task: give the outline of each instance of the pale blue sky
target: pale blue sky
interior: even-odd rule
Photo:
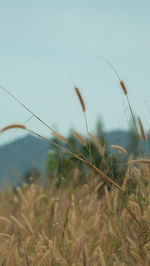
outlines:
[[[60,133],[66,134],[72,126],[77,130],[84,133],[85,129],[83,114],[73,89],[73,85],[70,79],[70,75],[83,94],[87,108],[87,113],[89,129],[93,130],[98,116],[102,117],[106,130],[119,129],[127,129],[128,125],[124,110],[127,105],[126,100],[122,92],[117,78],[109,66],[97,56],[102,55],[114,64],[122,79],[126,82],[130,98],[134,111],[142,118],[144,126],[148,129],[150,124],[150,118],[145,101],[150,105],[150,11],[150,0],[130,0],[78,0],[74,1],[68,0],[59,1],[33,0],[0,1],[0,84],[6,87],[28,107],[52,127],[57,128]],[[31,115],[0,89],[0,107],[1,115],[0,126],[2,127],[11,123],[23,123]],[[28,127],[44,135],[48,135],[49,131],[34,118],[29,122]],[[11,137],[12,132],[0,137],[0,144],[9,141],[23,133],[18,132],[15,136]]]

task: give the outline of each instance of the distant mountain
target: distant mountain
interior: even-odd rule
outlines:
[[[128,131],[124,131],[116,130],[118,131],[113,131],[106,133],[106,137],[108,145],[112,145],[112,144],[116,145],[120,145],[124,147],[125,148],[127,147],[129,138],[130,136]]]
[[[15,186],[20,183],[23,179],[24,174],[30,169],[35,168],[39,170],[42,177],[45,174],[48,151],[52,148],[49,143],[36,137],[32,135],[28,135],[11,143],[4,145],[0,147],[0,183],[1,185],[10,183],[11,185]],[[114,131],[106,133],[106,137],[108,145],[115,144],[121,145],[125,148],[127,147],[129,136],[129,132],[119,131]]]
[[[15,186],[22,181],[23,176],[26,172],[28,170],[32,168],[34,168],[38,169],[41,173],[41,175],[44,175],[45,170],[45,166],[47,158],[48,151],[50,147],[49,143],[36,137],[31,135],[28,135],[11,143],[4,145],[0,147],[0,184],[2,185],[8,183],[9,183],[14,186]]]

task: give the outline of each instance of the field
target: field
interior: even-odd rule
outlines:
[[[104,192],[100,197],[98,193],[103,185],[103,182],[99,182],[99,177],[91,173],[88,177],[88,182],[82,186],[76,185],[78,179],[80,174],[77,169],[74,171],[72,183],[67,187],[62,185],[58,190],[55,183],[45,188],[35,184],[28,185],[24,185],[21,190],[19,187],[16,192],[9,188],[7,192],[1,192],[0,199],[0,261],[1,265],[93,265],[150,265],[150,217],[149,213],[150,203],[150,196],[149,185],[144,186],[144,182],[149,183],[150,175],[149,169],[145,167],[140,170],[130,164],[124,184],[125,189],[127,180],[136,177],[137,185],[134,192],[128,198],[128,202],[125,204],[120,192],[115,188],[110,191],[104,185]]]
[[[50,180],[45,186],[41,185],[37,182],[25,184],[15,190],[10,187],[5,191],[0,191],[0,265],[30,265],[34,266],[41,265],[87,266],[106,265],[150,265],[150,188],[149,184],[150,180],[150,160],[139,151],[138,157],[135,158],[122,147],[112,144],[112,148],[126,156],[127,160],[125,160],[126,166],[122,182],[118,182],[102,169],[95,165],[92,156],[92,143],[94,144],[101,158],[105,160],[105,152],[104,147],[97,138],[88,131],[88,127],[85,103],[79,90],[75,85],[75,90],[81,105],[82,110],[84,114],[87,133],[87,140],[76,131],[72,132],[81,144],[88,149],[89,154],[88,158],[84,153],[74,151],[72,146],[69,146],[68,140],[49,127],[55,137],[65,144],[65,146],[46,138],[27,128],[26,125],[15,124],[7,126],[0,131],[2,133],[13,128],[18,128],[29,132],[51,143],[79,161],[86,166],[85,177],[80,183],[82,173],[80,168],[75,167],[69,172],[64,175],[64,181],[70,174],[68,183],[62,182],[57,186],[57,182],[55,178]],[[145,142],[147,137],[140,118],[136,119],[133,113],[125,84],[118,76],[120,84],[129,106],[135,129],[137,135],[142,142]],[[15,100],[25,108],[36,118],[48,127],[45,123],[22,104],[16,97]],[[11,96],[9,92],[5,90]]]

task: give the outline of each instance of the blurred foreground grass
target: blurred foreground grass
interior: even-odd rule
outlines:
[[[78,132],[72,132],[82,145],[82,149],[75,145],[75,150],[74,143],[57,133],[6,89],[1,87],[10,96],[42,123],[52,132],[55,138],[51,140],[42,136],[23,125],[15,124],[4,127],[0,132],[3,133],[8,130],[13,129],[20,129],[25,130],[52,144],[83,164],[85,166],[80,168],[76,161],[72,162],[66,156],[63,167],[55,154],[51,154],[49,158],[48,167],[53,178],[49,178],[46,186],[41,186],[38,182],[32,183],[32,176],[29,180],[28,184],[22,186],[15,191],[11,187],[4,191],[0,191],[0,265],[21,266],[27,265],[36,266],[40,265],[55,266],[74,266],[119,265],[150,265],[150,171],[148,153],[142,153],[143,149],[140,141],[141,148],[139,150],[137,139],[146,142],[147,138],[140,118],[138,116],[138,125],[136,118],[133,113],[126,87],[111,63],[105,59],[115,72],[118,78],[129,108],[134,126],[134,130],[132,135],[131,150],[129,154],[134,154],[127,156],[127,152],[124,148],[117,145],[110,146],[126,156],[124,162],[109,157],[105,144],[101,137],[95,136],[89,132],[86,114],[86,106],[79,90],[75,85],[75,90],[81,105],[85,120],[87,135],[86,141]],[[61,145],[56,139],[63,141],[67,146]],[[137,161],[134,155],[138,150]],[[95,146],[98,152],[93,152]],[[121,167],[123,162],[126,167]]]
[[[62,182],[58,190],[55,181],[45,187],[35,184],[24,185],[15,192],[11,187],[6,191],[0,192],[0,265],[64,265],[96,265],[150,265],[150,189],[149,185],[150,177],[150,170],[146,163],[137,168],[130,162],[123,185],[125,189],[133,180],[135,184],[134,193],[129,193],[128,200],[125,204],[120,192],[114,186],[110,191],[94,172],[87,173],[87,178],[84,184],[77,184],[80,173],[78,169],[74,170],[70,184],[66,185]],[[128,210],[132,210],[132,216]]]

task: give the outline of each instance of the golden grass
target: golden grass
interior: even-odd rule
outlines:
[[[80,142],[83,146],[83,147],[87,146],[87,143],[84,137],[82,136],[76,131],[72,129],[71,132]]]
[[[140,118],[141,117],[138,117],[138,121],[140,129],[141,135],[144,141],[146,141],[147,137],[146,139],[146,136],[142,122]]]
[[[105,147],[103,146],[102,145],[100,142],[93,134],[89,133],[89,135],[96,147],[100,155],[104,156],[105,151]]]
[[[89,133],[86,115],[86,109],[84,100],[78,88],[74,88],[80,102],[82,110],[84,114],[87,132],[90,159],[67,148],[35,132],[21,124],[14,124],[4,127],[0,132],[3,133],[8,130],[16,128],[25,130],[41,138],[86,164],[91,169],[87,173],[87,177],[84,185],[76,185],[80,175],[78,167],[74,170],[71,182],[68,187],[61,184],[60,188],[56,189],[55,181],[45,187],[38,184],[25,185],[17,189],[15,193],[10,187],[5,191],[0,191],[0,265],[14,266],[19,265],[23,266],[28,265],[72,266],[121,265],[150,265],[150,217],[149,213],[150,205],[150,188],[149,184],[150,180],[149,159],[138,158],[134,161],[131,155],[128,160],[127,168],[122,185],[118,184],[107,175],[100,169],[96,167],[92,161],[90,137],[103,159],[104,158],[105,148],[95,136]],[[53,135],[68,145],[66,138],[56,132],[40,118],[29,109],[4,87],[0,86],[1,88],[42,123],[51,130]],[[128,95],[127,88],[114,67],[107,59],[103,58],[112,68],[116,74],[120,82],[123,92],[126,97],[138,136],[139,136],[135,117],[132,110]],[[71,132],[76,136],[83,146],[87,146],[86,141],[77,131]],[[141,133],[143,140],[146,140],[146,135],[140,118],[138,118]],[[122,152],[127,156],[127,151],[122,147],[118,145],[111,145],[112,148]],[[134,192],[130,191],[128,184],[134,185]],[[106,181],[110,186],[110,191],[106,185]],[[135,167],[136,162],[139,166]]]
[[[118,150],[122,152],[126,155],[127,155],[127,150],[121,146],[119,145],[111,145],[111,148],[114,149]]]
[[[26,127],[24,125],[20,124],[11,124],[13,125],[9,125],[3,128],[2,128],[0,132],[2,133],[8,130],[13,129],[22,129],[26,130]]]
[[[62,142],[67,143],[68,142],[66,138],[60,134],[56,132],[52,132],[52,135],[61,140]]]
[[[128,93],[127,89],[124,82],[121,80],[120,83],[121,86],[125,95],[129,94]]]
[[[86,110],[85,104],[83,98],[79,89],[78,87],[77,89],[76,85],[74,88],[80,102],[82,109],[83,112],[87,111]]]
[[[89,150],[90,160],[92,160],[91,148],[89,134],[88,125],[86,113],[86,109],[85,105],[84,100],[78,87],[75,86],[74,88],[80,103],[82,108],[82,110],[84,114],[84,116],[86,128],[87,133],[88,141]]]
[[[54,183],[45,188],[34,184],[24,186],[16,196],[11,189],[0,193],[0,214],[3,218],[0,227],[0,263],[5,265],[57,265],[115,265],[150,265],[150,259],[149,253],[150,241],[149,235],[150,231],[149,215],[150,197],[148,196],[144,199],[138,184],[135,189],[135,193],[130,193],[129,198],[128,207],[138,221],[138,224],[129,213],[124,205],[121,205],[120,197],[116,195],[117,189],[110,191],[105,187],[105,193],[100,196],[98,192],[98,187],[105,186],[99,182],[97,177],[91,174],[88,178],[88,182],[81,186],[76,186],[71,182],[68,188],[62,185],[59,190],[54,189],[55,185]],[[144,185],[147,195],[150,194],[150,186]],[[140,197],[143,198],[143,205],[139,204]],[[134,174],[131,173],[130,179],[134,178]],[[14,197],[17,197],[18,201],[13,201]],[[27,206],[26,202],[31,202]]]
[[[135,117],[132,109],[130,101],[128,96],[128,92],[125,84],[123,80],[121,80],[120,76],[117,71],[116,69],[111,62],[104,57],[102,56],[99,57],[101,58],[105,61],[107,62],[107,63],[112,69],[116,75],[120,83],[121,89],[122,87],[123,92],[126,97],[130,111],[134,124],[138,137],[139,135],[138,130]]]

